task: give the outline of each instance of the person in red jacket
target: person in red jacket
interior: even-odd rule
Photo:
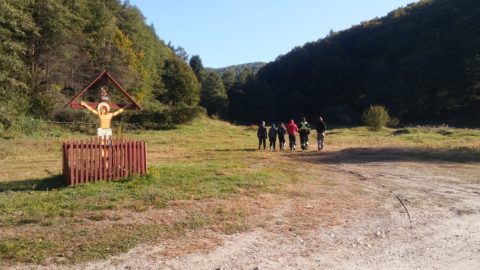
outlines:
[[[295,120],[290,120],[290,122],[287,126],[287,132],[289,136],[289,140],[290,150],[295,150],[296,146],[296,135],[298,132],[298,128],[294,121]]]

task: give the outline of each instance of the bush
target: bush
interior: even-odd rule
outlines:
[[[373,131],[378,131],[388,123],[390,119],[390,117],[387,110],[382,106],[370,106],[362,115],[362,119],[365,124],[368,128],[369,129]]]
[[[399,119],[395,117],[390,116],[390,118],[386,125],[389,127],[394,128],[398,127],[400,124],[400,119]]]
[[[127,114],[122,118],[128,123],[131,128],[137,128],[155,130],[169,129],[173,128],[178,124],[182,124],[190,121],[202,114],[206,114],[205,109],[198,106],[193,106],[182,104],[180,104],[173,106],[166,105],[158,102],[153,102],[146,105],[142,111]]]

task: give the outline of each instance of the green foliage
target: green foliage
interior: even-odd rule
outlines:
[[[29,75],[28,65],[22,60],[26,57],[28,50],[28,38],[38,35],[37,29],[33,21],[31,14],[24,10],[19,2],[0,0],[0,65],[0,133],[8,129],[15,127],[15,121],[17,117],[24,117],[29,108],[31,99],[28,95],[28,87],[27,82]]]
[[[354,123],[358,123],[363,109],[370,104],[384,104],[393,116],[400,118],[404,122],[420,123],[425,122],[443,123],[447,121],[459,125],[468,123],[479,126],[478,116],[480,112],[480,65],[478,29],[480,22],[480,2],[476,0],[435,0],[418,2],[392,12],[383,18],[376,18],[343,31],[333,33],[322,39],[297,47],[264,66],[256,75],[257,79],[267,83],[276,99],[278,118],[287,119],[301,111],[309,117],[319,114],[328,107],[333,108],[339,106]],[[303,102],[297,103],[291,99],[291,95],[304,97]]]
[[[236,77],[234,72],[232,71],[226,71],[226,72],[222,74],[222,81],[225,89],[228,91],[232,90],[236,82]]]
[[[138,8],[122,1],[77,1],[73,0],[23,1],[0,0],[0,34],[2,38],[0,42],[0,130],[18,129],[10,132],[27,133],[23,124],[12,124],[16,122],[22,123],[34,118],[41,118],[45,120],[87,120],[75,118],[78,114],[63,110],[63,105],[77,92],[84,88],[100,70],[107,69],[132,94],[143,104],[150,102],[157,94],[162,93],[161,102],[175,106],[184,103],[193,108],[199,103],[199,87],[193,78],[186,62],[169,65],[169,70],[165,69],[166,61],[175,62],[175,52],[186,54],[180,46],[174,51],[158,38],[153,27],[145,24],[145,18]],[[168,88],[164,80],[169,82]]]
[[[197,77],[197,78],[199,82],[203,82],[203,78],[205,70],[201,59],[199,55],[195,55],[190,58],[189,65]]]
[[[217,73],[211,72],[207,72],[204,79],[202,84],[200,105],[204,107],[207,111],[209,115],[216,115],[225,116],[227,111],[228,103],[228,97],[221,78]]]
[[[205,114],[205,110],[197,105],[192,105],[180,104],[172,106],[163,104],[159,102],[152,102],[146,104],[142,111],[128,114],[123,117],[125,121],[131,127],[142,129],[161,130],[174,128],[176,125],[189,122],[195,118]]]
[[[382,106],[370,106],[362,115],[362,119],[365,124],[370,130],[374,131],[378,131],[382,128],[386,126],[390,119],[390,117],[387,110]]]
[[[233,65],[221,68],[209,68],[206,70],[215,72],[222,76],[226,73],[230,72],[234,74],[234,76],[238,76],[242,73],[247,69],[251,70],[253,74],[255,74],[267,63],[261,62],[252,62],[254,63],[249,63],[243,64]]]
[[[174,106],[179,104],[194,105],[198,104],[200,97],[200,85],[195,75],[186,62],[178,57],[172,57],[165,62],[165,69],[162,78],[166,91],[157,93],[157,99],[163,102]]]

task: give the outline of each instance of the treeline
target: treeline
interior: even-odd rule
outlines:
[[[243,82],[227,88],[230,102],[229,119],[250,123],[260,121],[285,120],[305,116],[313,118],[321,114],[331,123],[342,124],[354,124],[359,122],[362,112],[372,104],[385,106],[391,114],[405,123],[443,123],[480,125],[480,40],[480,0],[433,0],[418,2],[391,12],[387,16],[367,21],[341,32],[331,32],[327,37],[296,48],[263,67],[254,77],[249,77]]]
[[[88,117],[87,113],[64,108],[64,106],[74,93],[80,91],[102,70],[108,70],[144,107],[144,112],[127,114],[122,120],[142,127],[161,128],[189,120],[203,110],[198,104],[200,100],[200,85],[195,75],[183,57],[181,47],[174,48],[157,37],[153,27],[145,24],[145,18],[137,8],[119,0],[101,0],[88,1],[66,0],[0,0],[0,132],[11,129],[25,130],[39,122],[38,120],[79,121]]]
[[[203,67],[201,58],[197,55],[189,57],[183,48],[166,44],[156,36],[153,26],[146,25],[144,16],[137,8],[119,0],[0,0],[0,133],[6,130],[26,131],[38,124],[38,119],[66,122],[91,121],[89,114],[64,108],[67,101],[105,68],[144,106],[144,111],[125,114],[120,121],[134,127],[157,129],[170,127],[189,120],[206,110],[208,114],[239,123],[257,123],[261,121],[285,121],[305,116],[311,120],[322,114],[331,124],[354,124],[359,122],[363,111],[371,105],[383,105],[403,123],[444,123],[480,125],[480,29],[480,0],[441,0],[421,1],[396,10],[384,17],[371,20],[297,48],[267,64],[255,63],[214,70]]]
[[[218,68],[206,68],[208,72],[209,71],[214,71],[220,75],[222,75],[227,72],[232,72],[236,76],[240,75],[245,69],[249,69],[255,74],[263,67],[267,64],[264,62],[253,62],[251,63],[239,64],[235,65],[231,65],[226,67]]]

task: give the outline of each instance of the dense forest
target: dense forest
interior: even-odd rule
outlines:
[[[480,0],[424,0],[393,11],[383,18],[375,18],[340,32],[332,32],[326,37],[296,48],[272,62],[232,66],[221,69],[204,68],[199,55],[189,56],[183,48],[167,44],[157,37],[153,26],[147,25],[141,12],[127,1],[113,0],[80,1],[76,0],[0,0],[0,134],[11,129],[29,134],[44,122],[94,122],[87,112],[64,107],[74,94],[82,89],[102,70],[107,70],[143,105],[143,111],[126,113],[119,121],[129,127],[154,129],[168,128],[191,119],[204,112],[228,120],[241,123],[257,123],[262,120],[269,122],[307,117],[312,120],[322,114],[330,124],[354,124],[359,123],[362,112],[371,105],[383,105],[403,123],[450,123],[454,125],[480,125]]]
[[[263,67],[267,64],[264,62],[253,62],[251,63],[241,64],[226,66],[228,67],[216,68],[205,68],[209,71],[214,71],[222,75],[227,72],[232,72],[236,76],[243,72],[245,69],[249,69],[255,74]]]
[[[181,47],[174,48],[157,37],[153,27],[145,24],[145,19],[137,8],[119,0],[86,1],[70,0],[0,0],[0,130],[15,129],[27,132],[43,121],[77,121],[88,120],[88,113],[80,111],[74,111],[64,107],[73,94],[80,91],[103,70],[107,70],[145,107],[141,113],[125,114],[123,121],[150,128],[167,127],[190,119],[203,110],[198,104],[200,97],[200,85],[195,75],[183,57]]]
[[[340,32],[331,32],[327,37],[296,48],[263,67],[255,76],[233,89],[228,89],[231,103],[230,116],[234,120],[251,123],[261,120],[285,120],[305,116],[313,118],[320,114],[324,115],[330,123],[353,124],[359,122],[362,111],[372,104],[384,105],[390,112],[404,123],[450,123],[454,125],[480,125],[480,40],[480,0],[429,0],[418,2],[391,12],[387,16],[367,21]]]

